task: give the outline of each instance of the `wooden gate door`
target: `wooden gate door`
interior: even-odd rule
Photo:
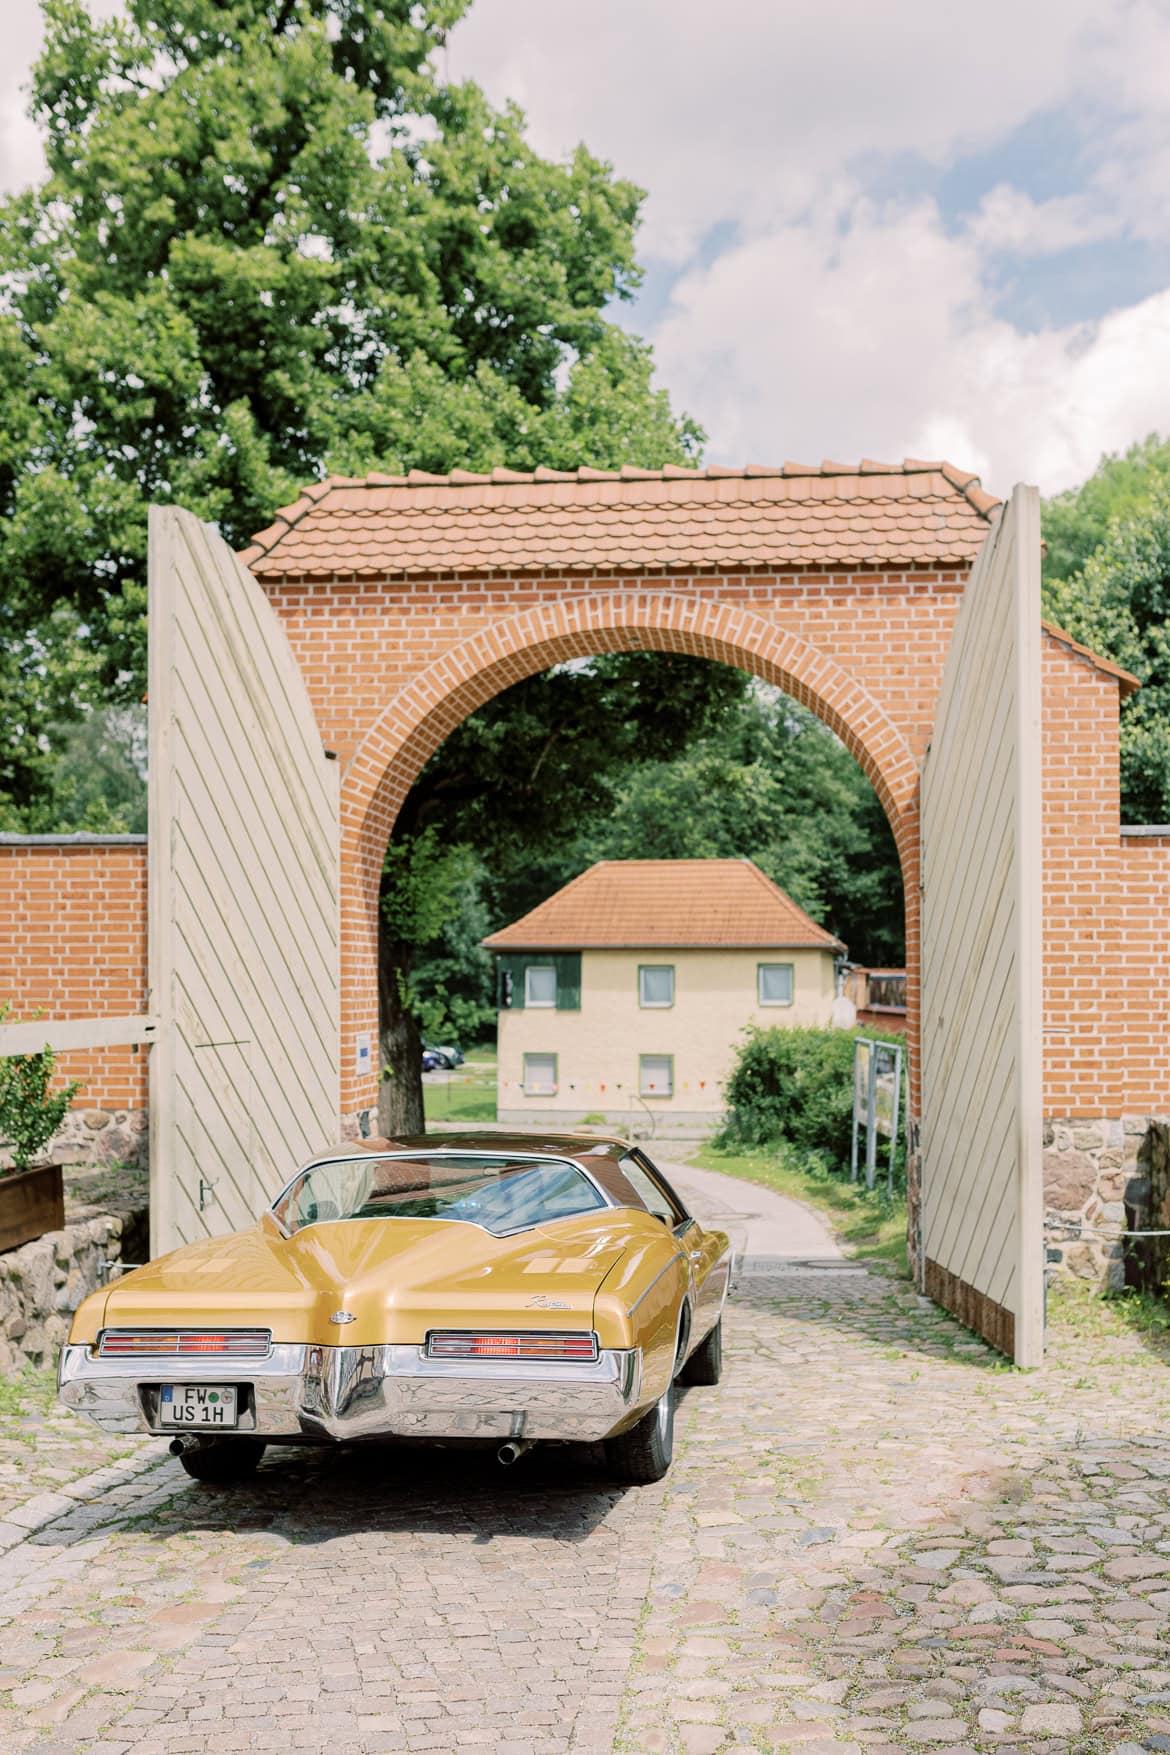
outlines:
[[[1040,529],[1037,490],[1018,486],[972,569],[952,638],[922,784],[922,1235],[927,1293],[1022,1366],[1039,1365],[1043,1354],[1041,738]]]
[[[337,1138],[339,1110],[339,934],[336,764],[326,759],[304,684],[281,625],[255,580],[214,530],[182,510],[151,508],[149,577],[149,982],[159,1030],[151,1053],[150,1114],[152,1253],[249,1224],[307,1154]]]

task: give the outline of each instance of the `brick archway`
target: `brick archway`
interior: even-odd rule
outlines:
[[[908,1028],[912,1070],[918,1067],[918,764],[904,736],[863,685],[825,652],[806,640],[746,610],[700,596],[646,588],[543,603],[466,639],[428,667],[383,707],[346,768],[341,793],[341,929],[343,1042],[365,1033],[376,1039],[378,895],[384,853],[398,810],[422,766],[449,733],[476,708],[514,682],[569,659],[639,649],[677,652],[725,663],[769,681],[816,714],[844,743],[868,777],[887,814],[900,855],[905,895],[907,952]],[[347,1072],[342,1107],[349,1114],[374,1107],[376,1082]]]

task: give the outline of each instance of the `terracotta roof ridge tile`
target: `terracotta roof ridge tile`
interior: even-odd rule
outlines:
[[[442,490],[469,490],[492,497],[479,503],[517,510],[516,489],[534,485],[546,491],[532,508],[544,510],[554,503],[546,498],[549,486],[586,490],[579,495],[569,492],[558,504],[568,509],[590,504],[593,484],[627,485],[632,492],[637,483],[686,484],[691,493],[676,485],[676,499],[661,495],[648,502],[665,507],[719,503],[721,494],[738,504],[779,505],[776,489],[755,501],[747,491],[731,492],[729,483],[794,479],[813,480],[812,496],[822,503],[836,497],[865,500],[864,479],[883,477],[890,485],[870,500],[897,498],[898,490],[890,478],[934,476],[941,519],[949,496],[965,501],[982,520],[992,521],[1002,502],[982,489],[978,476],[945,461],[905,458],[899,463],[885,463],[864,457],[857,465],[827,459],[816,465],[787,461],[778,467],[752,463],[739,468],[715,464],[703,468],[674,465],[652,470],[625,464],[619,471],[583,465],[574,470],[515,471],[496,466],[489,474],[458,469],[442,475],[413,468],[407,475],[373,472],[361,478],[334,474],[306,486],[297,500],[275,510],[271,526],[253,536],[241,555],[249,563],[267,556],[309,512],[318,507],[323,515],[375,517],[390,510],[400,516],[409,509],[393,502],[367,509],[353,504],[352,495],[363,490],[408,490],[419,495],[417,507],[432,515],[465,509],[456,500],[448,501]],[[931,483],[911,484],[907,479],[900,491],[921,499],[933,497]],[[345,493],[349,503],[331,507],[328,502],[335,492]],[[838,497],[835,484],[857,483]],[[703,483],[710,483],[710,495],[701,493]],[[619,502],[604,498],[607,509]]]
[[[1141,680],[1111,660],[1078,641],[1063,629],[1043,618],[1041,624],[1043,630],[1049,637],[1090,662],[1092,666],[1105,674],[1116,678],[1120,685],[1120,693],[1123,700],[1142,687]]]

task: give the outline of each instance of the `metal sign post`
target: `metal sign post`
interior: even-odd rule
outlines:
[[[851,1181],[858,1182],[860,1129],[866,1129],[865,1173],[867,1190],[872,1191],[876,1183],[878,1135],[888,1135],[890,1143],[887,1176],[887,1192],[892,1194],[894,1185],[904,1049],[902,1045],[860,1037],[854,1039],[852,1141],[851,1150]]]

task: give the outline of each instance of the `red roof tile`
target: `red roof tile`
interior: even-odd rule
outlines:
[[[1114,662],[1082,644],[1058,626],[1044,619],[1041,625],[1047,635],[1059,644],[1086,660],[1096,669],[1118,680],[1120,700],[1125,700],[1142,686],[1139,679]]]
[[[821,948],[834,951],[844,948],[747,859],[605,861],[595,864],[522,918],[482,941],[490,950],[576,950],[610,948],[738,947],[756,949]]]
[[[895,465],[864,460],[859,466],[840,464],[688,468],[513,472],[499,468],[484,476],[460,470],[441,477],[414,470],[409,476],[330,477],[275,514],[274,523],[255,537],[241,556],[260,578],[535,572],[857,566],[967,565],[978,551],[998,502],[982,491],[976,478],[947,463],[911,460]]]

